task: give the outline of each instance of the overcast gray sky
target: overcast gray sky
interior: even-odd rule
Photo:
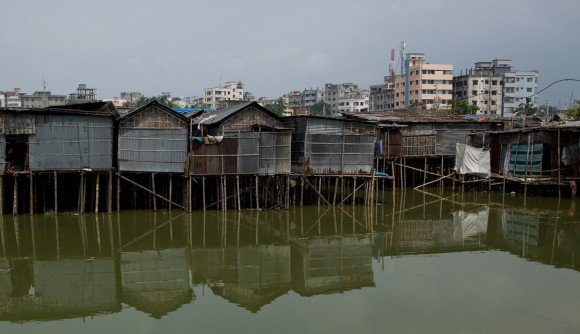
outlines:
[[[1,41],[0,91],[20,87],[27,92],[42,90],[42,70],[52,93],[71,93],[80,82],[96,88],[99,98],[116,97],[122,91],[140,91],[147,95],[157,95],[167,90],[174,96],[201,95],[202,89],[220,84],[220,72],[223,81],[240,80],[257,96],[275,97],[292,90],[321,86],[327,82],[354,82],[364,87],[381,82],[387,70],[390,48],[398,49],[400,41],[406,41],[408,51],[424,51],[430,63],[453,63],[456,73],[478,61],[509,56],[516,67],[540,69],[540,87],[562,78],[580,78],[580,0],[574,0],[428,0],[379,1],[371,0],[344,1],[340,0],[246,1],[98,0],[89,1],[71,0],[2,0],[0,30]],[[560,84],[540,95],[539,103],[567,104],[574,87],[576,98],[580,97],[580,84]]]

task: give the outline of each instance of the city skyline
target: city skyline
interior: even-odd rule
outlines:
[[[540,76],[539,90],[557,79],[580,78],[580,71],[574,62],[574,55],[580,54],[580,37],[574,34],[580,17],[580,3],[569,1],[545,2],[541,1],[479,2],[470,1],[392,2],[367,1],[352,3],[339,1],[266,3],[262,2],[165,2],[153,1],[117,3],[106,1],[88,4],[80,12],[72,1],[61,1],[56,4],[36,1],[9,2],[3,9],[10,14],[0,22],[0,34],[10,42],[4,53],[4,65],[0,70],[0,89],[7,90],[17,87],[28,93],[43,90],[43,71],[49,92],[68,94],[81,82],[96,88],[98,98],[116,97],[123,91],[140,91],[149,97],[169,90],[173,96],[200,96],[204,88],[217,86],[227,81],[241,81],[257,96],[279,96],[292,90],[322,86],[326,83],[352,82],[364,87],[380,83],[387,72],[390,48],[398,49],[400,41],[406,41],[408,52],[426,52],[428,62],[453,64],[455,76],[478,61],[507,57],[511,58],[515,67],[539,69]],[[568,82],[555,85],[539,96],[538,103],[567,107],[573,89],[579,96],[580,84]]]

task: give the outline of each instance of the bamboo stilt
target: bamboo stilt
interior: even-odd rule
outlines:
[[[241,211],[241,207],[240,184],[239,174],[237,177],[236,175],[236,189],[237,195],[236,193],[237,206],[237,210],[240,211]]]
[[[117,212],[120,211],[120,194],[121,190],[120,183],[121,180],[120,173],[119,173],[116,179],[116,208]]]
[[[34,179],[32,171],[29,175],[29,214],[32,215],[34,214]]]
[[[0,216],[3,215],[4,215],[4,192],[3,179],[4,175],[2,174],[0,174]]]
[[[206,188],[205,184],[206,184],[205,176],[203,176],[202,179],[202,199],[203,211],[206,211]]]
[[[97,173],[96,177],[95,186],[95,197],[94,212],[97,213],[99,212],[99,199],[100,191],[99,187],[100,179],[100,173]]]
[[[256,209],[259,210],[260,210],[259,199],[259,187],[258,189],[259,181],[258,176],[255,176],[255,191]]]
[[[151,173],[151,188],[153,193],[156,193],[155,180],[155,173]],[[157,198],[156,196],[152,196],[153,210],[156,211],[157,211]]]
[[[172,208],[172,203],[171,205],[172,200],[173,188],[172,176],[170,173],[168,183],[169,181],[168,199],[169,199],[168,208],[170,211]]]
[[[108,213],[112,213],[113,209],[112,205],[113,191],[113,179],[112,170],[108,170],[107,187],[107,211]]]

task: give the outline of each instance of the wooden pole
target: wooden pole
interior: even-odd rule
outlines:
[[[0,173],[0,216],[3,215],[4,215],[4,193],[3,180],[4,174],[2,173]]]
[[[153,193],[156,193],[155,180],[155,173],[151,173],[151,188]],[[155,196],[154,195],[152,199],[153,201],[153,210],[156,211],[157,211],[157,197]]]
[[[304,175],[302,175],[301,178],[300,195],[300,202],[299,204],[301,208],[303,206],[304,192]]]
[[[192,212],[192,190],[193,185],[192,180],[192,176],[190,175],[188,176],[187,191],[187,210],[188,212]]]
[[[288,209],[290,205],[290,175],[287,175],[286,178],[286,188],[285,205],[285,209]]]
[[[33,174],[34,173],[30,172],[29,177],[29,214],[32,215],[34,214],[34,179]]]
[[[255,194],[256,206],[256,210],[260,210],[259,201],[259,187],[258,189],[259,181],[257,174],[255,177]]]
[[[108,172],[107,185],[107,211],[108,213],[112,213],[113,209],[112,204],[112,200],[113,194],[112,196],[113,190],[113,179],[112,170],[109,170]]]
[[[562,130],[558,129],[557,134],[557,148],[558,152],[557,153],[558,159],[557,163],[558,179],[558,196],[561,197],[561,173],[560,169],[561,157],[561,131]]]
[[[352,205],[354,206],[356,202],[356,198],[357,184],[357,180],[356,175],[353,179],[353,184],[352,201]]]
[[[445,157],[441,156],[440,169],[440,176],[442,177],[444,174],[444,158]],[[443,180],[441,180],[439,184],[439,187],[442,188],[443,186]]]
[[[423,184],[426,183],[427,179],[427,157],[425,157],[424,159],[424,163],[423,180]]]
[[[237,206],[237,210],[240,211],[241,211],[241,208],[240,183],[239,175],[237,175],[236,178],[236,188],[237,196],[236,194]]]
[[[222,184],[221,182],[222,190],[222,211],[227,211],[227,183],[226,176],[222,176],[221,178]]]
[[[205,176],[202,176],[202,197],[203,211],[206,211],[206,188],[205,184],[206,184]]]
[[[119,173],[117,173],[117,176],[127,182],[130,183],[136,187],[141,189],[152,195],[161,199],[167,202],[169,202],[169,200],[161,195],[160,195],[141,185],[128,178],[123,176]],[[174,202],[170,202],[175,206],[178,207],[184,210],[188,209],[182,205],[178,204]]]
[[[171,210],[172,208],[172,203],[171,205],[172,200],[173,188],[172,176],[173,175],[169,174],[169,178],[168,183],[169,181],[168,200],[169,198],[168,209]]]
[[[100,180],[100,173],[97,172],[96,176],[95,187],[95,202],[94,209],[95,213],[98,213],[99,211],[99,202],[100,188],[99,190],[100,184],[99,186]]]
[[[322,197],[321,193],[322,181],[322,177],[318,177],[318,191],[317,191],[319,196],[317,202],[317,206],[320,206],[321,204],[321,197]]]
[[[121,185],[120,187],[121,176],[120,171],[117,175],[116,184],[116,210],[119,211],[120,211],[120,199]]]
[[[336,201],[338,190],[338,178],[335,178],[334,187],[333,201],[332,203],[334,207],[336,205]]]

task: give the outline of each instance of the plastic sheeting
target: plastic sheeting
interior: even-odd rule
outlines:
[[[456,143],[456,154],[455,171],[461,174],[473,174],[485,178],[489,178],[491,174],[490,159],[490,151],[476,148],[462,143]]]
[[[482,207],[478,209],[471,211],[460,210],[453,213],[454,219],[454,231],[453,235],[455,240],[460,241],[479,235],[483,235],[486,234],[487,230],[490,209],[487,207]]]

